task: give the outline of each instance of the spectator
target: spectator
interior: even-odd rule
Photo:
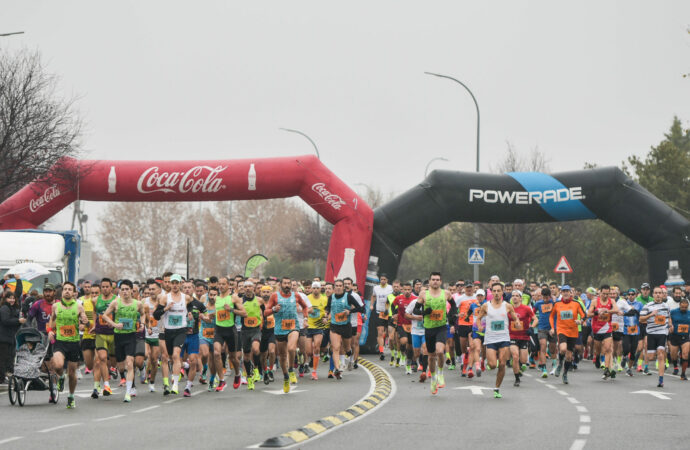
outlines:
[[[15,294],[9,290],[5,292],[0,300],[0,383],[5,383],[6,372],[13,372],[13,364],[15,352],[15,336],[21,324],[25,322],[25,318],[20,318],[20,308],[16,300]]]

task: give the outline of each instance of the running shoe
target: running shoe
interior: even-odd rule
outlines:
[[[272,382],[274,382],[275,381],[274,374],[272,370],[268,370],[269,381]]]
[[[170,390],[169,386],[165,385],[164,384],[164,389],[163,394],[164,396],[168,396],[170,394]]]
[[[610,377],[611,379],[615,379],[616,377],[616,371],[612,370],[610,372],[609,370]]]
[[[468,376],[468,372],[466,367],[464,366],[463,365],[461,372],[461,377],[465,377]],[[472,370],[471,368],[470,371]]]
[[[419,382],[421,383],[425,382],[425,381],[427,377],[426,372],[422,371],[420,374]]]
[[[678,375],[679,372],[679,368],[678,367],[674,367],[673,374],[674,375]]]
[[[76,372],[77,376],[77,379],[80,380],[84,377],[83,376],[81,371],[82,370],[78,368]]]
[[[353,360],[353,356],[350,356],[348,359],[347,370],[350,371],[353,369],[354,364]]]
[[[659,388],[663,388],[664,386],[664,385],[663,381],[659,381],[658,385],[656,386]]]
[[[92,373],[92,369],[91,371],[87,366],[85,369],[85,374],[88,375]]]
[[[289,378],[285,378],[283,384],[283,392],[285,393],[289,393],[290,389],[290,383]]]
[[[186,388],[185,388],[183,393],[183,397],[191,397],[191,393],[190,389]]]
[[[248,391],[249,390],[254,390],[255,386],[254,378],[252,377],[248,377],[247,382]]]
[[[199,379],[199,383],[203,385],[206,385],[207,384],[207,380],[203,377],[200,377]]]
[[[59,392],[63,392],[64,388],[65,377],[64,374],[58,378],[58,380],[57,387]]]
[[[649,371],[648,367],[645,367],[643,372],[644,374],[645,375],[650,376],[652,375],[651,371]]]
[[[264,384],[267,385],[270,383],[269,377],[268,374],[268,370],[264,371],[263,380]]]
[[[567,375],[565,372],[562,377],[563,384],[569,384],[568,380]]]
[[[326,352],[322,357],[322,359],[321,357],[322,362],[328,362],[329,358],[329,356]]]
[[[319,380],[318,379],[318,376],[316,371],[314,371],[316,370],[312,371],[311,375],[311,379],[315,381]]]
[[[337,380],[341,380],[342,378],[341,371],[339,369],[335,369],[334,371],[334,375]]]
[[[385,356],[383,352],[380,352],[380,353],[379,357],[382,362],[385,358]]]
[[[130,394],[125,394],[123,401],[124,402],[128,403],[131,402],[131,398]]]
[[[102,394],[104,396],[108,396],[112,395],[112,391],[110,387],[111,386],[105,385],[107,386],[104,386]]]
[[[633,375],[632,369],[631,368],[627,368],[626,373],[628,376],[632,377]]]
[[[294,371],[290,371],[289,374],[289,380],[291,383],[292,384],[297,384],[297,378]]]
[[[258,369],[259,368],[254,368],[254,372],[253,381],[256,382],[260,381],[262,378],[261,374]]]
[[[406,375],[410,375],[412,374],[412,370],[411,365],[407,364],[409,365],[406,365]]]
[[[637,367],[637,372],[641,372],[643,371],[643,367],[640,363]]]
[[[126,385],[126,380],[125,378],[121,378],[119,382],[119,387],[122,387]]]
[[[438,390],[438,386],[437,381],[435,376],[434,375],[431,379],[430,390],[433,395],[437,394]]]
[[[389,366],[392,367],[394,366],[395,362],[393,357],[391,357],[391,359],[389,363]]]
[[[301,363],[298,367],[298,372],[300,377],[303,377],[304,367]]]
[[[603,380],[607,380],[609,378],[610,374],[608,368],[606,368],[603,373],[602,378]]]
[[[68,396],[67,401],[66,408],[68,409],[72,409],[76,408],[76,405],[74,397]]]
[[[556,368],[552,368],[552,369],[549,373],[549,375],[555,376]]]
[[[526,364],[522,364],[520,368],[520,371],[524,373],[524,371],[525,373],[528,367]]]
[[[237,389],[240,387],[242,379],[241,381],[242,376],[236,375],[234,378],[233,384],[233,388],[236,389]]]
[[[451,365],[448,365],[448,370],[455,370],[456,368],[457,367],[453,364],[449,364]]]
[[[680,376],[680,380],[687,381],[688,379],[686,375],[685,374],[681,374]]]
[[[444,376],[441,372],[437,376],[437,384],[438,388],[443,388],[445,387],[445,383]]]
[[[156,392],[155,385],[153,384],[149,384],[149,391],[150,393],[154,393]]]
[[[240,377],[240,385],[246,385],[247,383],[247,379],[244,375]]]
[[[424,370],[423,369],[422,365],[420,364],[417,365],[417,370],[420,371]]]
[[[545,367],[542,367],[542,372],[541,377],[544,378],[548,378],[548,374]]]
[[[559,364],[556,369],[554,374],[552,374],[556,377],[560,377],[560,376],[562,369],[562,365]]]
[[[498,389],[494,389],[494,398],[498,399],[502,398],[502,395],[501,395],[499,390]]]
[[[474,374],[472,369],[470,368],[467,372],[467,378],[470,379],[474,377]]]
[[[334,376],[333,371],[329,370],[328,377],[330,379],[334,378]]]
[[[136,388],[132,387],[130,391],[130,395],[133,397],[136,397],[137,393]]]
[[[118,373],[116,369],[112,367],[109,370],[110,377],[113,379],[117,379],[118,377]]]
[[[519,387],[520,385],[520,379],[518,378],[516,378],[514,382],[514,387]]]
[[[480,367],[481,371],[485,371],[485,360],[483,359],[482,358]]]
[[[395,367],[399,367],[400,365],[400,359],[398,358],[396,358],[395,363]]]
[[[225,389],[227,385],[228,384],[224,381],[226,380],[221,380],[215,390],[217,392],[223,392]]]
[[[98,399],[99,395],[98,390],[94,388],[92,392],[91,397],[93,399]]]
[[[354,361],[353,366],[354,369],[358,369],[359,366],[358,365],[357,361]]]
[[[173,385],[171,389],[170,388],[170,393],[175,395],[179,394],[179,389],[178,385],[174,384]]]

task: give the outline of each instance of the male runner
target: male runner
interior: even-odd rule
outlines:
[[[344,290],[344,284],[342,280],[336,280],[334,283],[334,293],[329,297],[325,308],[327,316],[326,317],[330,323],[329,332],[332,354],[332,358],[334,365],[334,375],[336,379],[341,380],[341,366],[342,362],[340,357],[343,347],[347,351],[347,345],[345,341],[351,338],[352,330],[349,318],[350,313],[361,312],[362,308],[355,298]]]
[[[276,358],[276,343],[274,331],[275,323],[275,319],[273,315],[265,316],[265,307],[273,291],[270,285],[266,285],[261,288],[261,296],[263,301],[262,308],[264,312],[264,319],[262,326],[262,333],[260,345],[260,352],[261,366],[263,369],[263,380],[266,385],[274,381],[273,369]]]
[[[687,381],[686,371],[688,364],[688,360],[690,353],[690,311],[688,311],[689,300],[682,296],[679,301],[679,307],[671,311],[670,342],[670,348],[671,358],[675,363],[680,355],[681,363],[681,367],[682,371],[680,376],[680,380]]]
[[[196,374],[200,364],[199,358],[200,344],[199,330],[200,326],[200,319],[208,319],[206,306],[198,299],[193,297],[194,293],[194,285],[190,280],[184,283],[187,316],[186,337],[181,351],[181,355],[187,354],[189,359],[189,368],[187,372],[187,380],[183,395],[185,397],[191,397],[191,391]]]
[[[670,318],[670,311],[666,303],[666,299],[660,287],[655,287],[653,291],[653,297],[654,301],[645,305],[640,313],[640,323],[646,323],[647,343],[647,354],[645,360],[645,375],[651,375],[648,369],[648,363],[656,356],[658,363],[658,367],[659,379],[657,387],[664,387],[663,378],[665,369],[666,357],[666,343],[669,326],[672,325]]]
[[[612,320],[612,314],[621,314],[613,298],[616,294],[612,293],[609,285],[604,284],[600,288],[600,295],[590,306],[588,310],[588,317],[592,317],[592,330],[594,334],[594,344],[595,366],[600,368],[600,356],[603,352],[605,358],[604,363],[605,368],[602,378],[605,380],[609,378],[615,378],[616,374],[612,366],[613,353]]]
[[[388,324],[388,318],[387,301],[388,295],[393,292],[392,286],[388,285],[388,279],[385,274],[381,274],[379,280],[381,284],[374,286],[371,300],[371,304],[370,308],[372,312],[372,316],[376,314],[377,341],[380,360],[384,361],[384,346],[386,329]]]
[[[352,328],[352,335],[351,342],[352,354],[349,359],[348,364],[348,370],[354,369],[358,369],[359,348],[360,350],[359,342],[361,331],[362,316],[364,313],[364,303],[360,295],[357,291],[357,286],[349,276],[343,279],[345,291],[353,297],[359,303],[362,312],[350,314],[350,324]],[[326,346],[327,344],[322,343],[322,348]]]
[[[537,301],[534,306],[535,311],[538,319],[538,338],[540,347],[539,354],[539,369],[541,369],[541,378],[548,378],[547,367],[547,344],[548,346],[548,351],[552,358],[552,375],[555,374],[556,337],[551,332],[551,327],[550,318],[555,302],[551,295],[551,291],[547,288],[542,288],[541,293],[542,299]]]
[[[255,382],[261,379],[259,369],[261,366],[260,356],[261,328],[263,320],[263,299],[255,295],[254,284],[250,281],[244,281],[245,292],[242,298],[243,306],[247,314],[243,318],[242,339],[243,360],[246,372],[248,390],[254,390],[255,386]]]
[[[328,330],[328,321],[326,317],[326,308],[329,298],[321,293],[321,283],[315,280],[312,284],[312,292],[308,297],[312,306],[312,310],[308,317],[307,342],[307,355],[312,355],[312,367],[311,380],[318,380],[317,370],[320,357],[320,351],[325,332]]]
[[[459,292],[453,295],[458,311],[458,321],[455,334],[456,338],[457,353],[461,355],[462,361],[462,368],[461,372],[463,377],[467,376],[467,368],[470,360],[469,351],[473,320],[473,316],[470,312],[470,306],[477,303],[476,297],[472,283],[469,281],[457,281],[456,287],[463,290],[463,294]],[[468,366],[472,371],[472,365]]]
[[[215,332],[215,324],[216,310],[215,301],[218,294],[218,287],[209,287],[206,297],[206,317],[201,316],[200,329],[200,353],[202,358],[202,362],[205,361],[208,366],[208,371],[210,371],[210,377],[208,383],[208,391],[211,392],[216,388],[215,384],[217,376],[219,372],[215,365],[215,360],[213,356],[213,352]]]
[[[95,332],[96,358],[94,369],[94,389],[91,396],[93,399],[97,399],[101,388],[100,381],[103,380],[102,393],[105,397],[113,394],[109,384],[110,376],[116,374],[109,370],[109,367],[115,367],[116,363],[114,341],[114,333],[112,328],[108,324],[103,316],[111,302],[118,298],[113,293],[113,282],[108,278],[102,278],[100,283],[101,293],[97,298],[95,307],[96,317],[94,324],[94,328],[89,332]]]
[[[510,351],[512,359],[513,372],[515,379],[514,386],[520,386],[521,378],[522,373],[526,371],[527,367],[529,338],[527,330],[538,323],[537,319],[532,308],[523,303],[524,296],[520,290],[514,289],[511,294],[511,302],[519,321],[511,321],[509,333],[510,337]]]
[[[400,347],[401,352],[406,355],[406,374],[411,376],[412,370],[411,366],[413,357],[413,350],[411,334],[412,324],[410,320],[406,318],[406,312],[407,306],[415,299],[412,295],[412,286],[410,282],[405,282],[402,286],[402,294],[396,297],[393,303],[392,308],[393,313],[397,314],[397,333],[399,337]]]
[[[227,346],[230,362],[235,372],[233,384],[233,389],[238,389],[241,382],[241,373],[239,361],[237,354],[238,349],[242,350],[235,324],[235,315],[242,317],[246,316],[246,312],[242,304],[241,298],[230,291],[230,283],[228,277],[221,277],[218,282],[219,292],[215,302],[216,310],[216,318],[214,344],[214,361],[219,377],[219,382],[216,392],[223,392],[226,386],[222,369],[223,365],[222,357],[223,345]]]
[[[558,334],[559,356],[559,363],[555,373],[556,377],[560,376],[563,369],[562,381],[565,385],[569,383],[567,375],[569,370],[572,368],[573,354],[579,333],[578,326],[587,316],[580,302],[573,300],[570,285],[563,285],[561,288],[561,301],[554,304],[549,318],[551,326],[550,334],[555,334],[556,330]]]

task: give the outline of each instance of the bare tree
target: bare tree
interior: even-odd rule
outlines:
[[[72,187],[76,173],[72,168],[60,165],[53,167],[61,158],[78,155],[81,123],[73,107],[73,100],[62,100],[56,96],[57,77],[46,72],[38,52],[31,53],[25,50],[16,53],[0,52],[0,157],[3,167],[3,175],[0,179],[0,201],[4,200],[29,182],[40,179],[50,183]]]

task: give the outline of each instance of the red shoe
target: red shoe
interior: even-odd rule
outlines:
[[[486,371],[485,370],[485,362],[482,358],[480,366],[482,372]]]
[[[183,396],[186,397],[191,397],[191,393],[189,389],[186,388],[184,391]]]
[[[473,373],[472,369],[469,369],[467,372],[467,377],[471,379],[472,378],[474,377],[474,373]]]
[[[223,379],[219,384],[215,390],[216,392],[220,392],[224,391],[227,385],[227,384]]]
[[[126,380],[125,378],[121,378],[119,383],[119,387],[122,387],[126,385]]]
[[[427,377],[426,372],[421,372],[419,380],[420,383],[426,382],[425,381]]]
[[[234,378],[233,387],[234,389],[238,389],[240,387],[241,383],[241,377],[239,376],[235,376]]]
[[[467,374],[466,366],[463,366],[462,369],[462,376],[466,376]]]

